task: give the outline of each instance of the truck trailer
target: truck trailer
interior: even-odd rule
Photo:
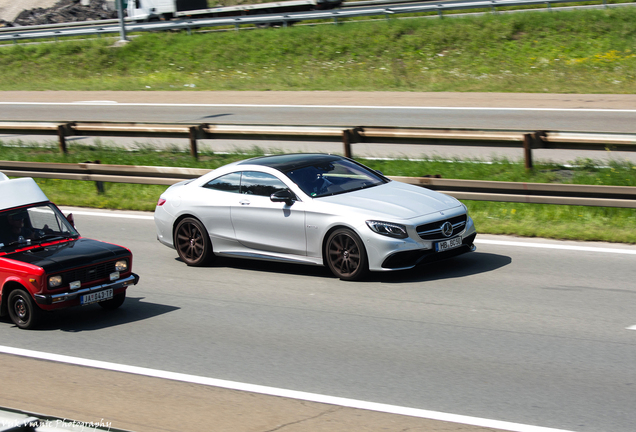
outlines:
[[[208,7],[207,0],[128,0],[127,9],[128,18],[138,22],[195,18],[202,18],[271,14],[333,9],[339,7],[343,0],[292,0],[277,2],[246,4],[230,6]]]

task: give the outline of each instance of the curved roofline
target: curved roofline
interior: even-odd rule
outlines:
[[[338,155],[318,153],[294,153],[292,154],[288,154],[265,156],[257,157],[238,162],[237,165],[258,165],[270,167],[282,172],[285,172],[302,167],[320,163],[330,162],[336,160],[348,159]]]

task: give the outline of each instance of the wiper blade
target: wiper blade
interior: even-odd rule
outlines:
[[[65,234],[60,233],[54,234],[50,233],[36,238],[35,240],[40,243],[47,240],[60,239],[76,238],[78,235]]]
[[[18,241],[14,241],[4,244],[3,247],[9,247],[19,245],[25,243],[23,244],[27,244],[27,242],[23,240],[24,241],[16,240]]]

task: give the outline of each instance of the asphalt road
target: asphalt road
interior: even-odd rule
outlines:
[[[266,124],[348,126],[385,126],[582,131],[636,133],[636,95],[575,95],[541,94],[362,92],[141,92],[80,92],[45,91],[41,92],[1,92],[0,97],[0,120],[75,121],[204,122],[222,124]],[[477,147],[355,144],[353,150],[355,155],[383,157],[405,155],[411,157],[468,157],[489,159],[494,156],[521,159],[523,150]],[[288,151],[315,151],[343,153],[340,144],[252,141],[202,140],[199,147],[221,152],[256,146],[261,148]],[[535,160],[551,160],[563,163],[574,161],[578,158],[636,160],[635,153],[609,151],[604,152],[535,149],[533,153]],[[143,145],[188,147],[187,140],[158,139],[148,140],[103,138],[100,142],[132,147]],[[0,140],[51,141],[55,138],[0,135]],[[70,146],[75,142],[94,142],[90,138],[74,137],[68,139]]]
[[[636,320],[633,306],[636,247],[630,246],[479,236],[478,251],[437,265],[406,272],[377,274],[360,284],[338,281],[322,268],[222,259],[211,268],[189,268],[177,260],[175,252],[156,243],[151,214],[126,213],[137,218],[110,217],[75,209],[78,228],[84,235],[126,245],[135,253],[134,269],[142,278],[121,309],[110,314],[94,306],[54,313],[40,331],[22,331],[5,322],[0,323],[1,345],[159,370],[351,399],[580,432],[632,432],[636,420],[635,403]],[[188,392],[217,390],[147,378],[110,379],[84,370],[39,367],[25,361],[23,369],[35,372],[16,379],[20,367],[14,362],[0,369],[4,387],[10,376],[15,390],[27,380],[29,391],[1,391],[0,404],[40,398],[38,406],[53,408],[90,390],[90,396],[64,408],[81,415],[83,405],[92,407],[91,415],[101,415],[95,401],[112,399],[128,407],[128,415],[138,406],[147,417],[154,411],[159,418],[172,418],[178,406],[206,407],[192,403]],[[267,408],[270,398],[248,415],[259,395],[229,393],[217,401],[209,393],[207,418],[216,418],[224,412],[239,425],[250,425],[258,412],[271,416],[253,428],[202,428],[198,430],[277,430],[278,425],[324,415],[325,422],[299,424],[286,430],[473,430],[474,426],[410,423],[413,417],[382,417],[379,413],[341,411],[292,401],[285,407]],[[40,382],[49,383],[41,392],[30,389]],[[127,423],[133,430],[160,430]],[[137,405],[124,402],[139,394]],[[111,413],[107,402],[102,412]],[[290,406],[308,410],[300,413]]]

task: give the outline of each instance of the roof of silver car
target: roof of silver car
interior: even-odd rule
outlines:
[[[245,160],[238,163],[239,165],[246,164],[267,166],[278,170],[284,172],[306,166],[331,162],[337,160],[343,159],[343,157],[337,155],[323,154],[283,154],[281,155],[277,155],[258,157]]]

